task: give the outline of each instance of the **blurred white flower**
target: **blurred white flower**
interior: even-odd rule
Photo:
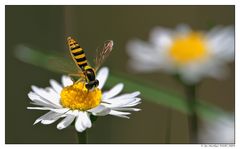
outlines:
[[[122,90],[124,86],[122,83],[117,84],[111,89],[102,93],[102,89],[107,79],[109,70],[107,68],[103,68],[99,70],[96,78],[99,80],[99,87],[92,90],[87,90],[84,82],[73,82],[70,77],[66,76],[62,76],[62,82],[63,86],[54,80],[50,80],[51,87],[43,88],[32,86],[33,91],[29,92],[28,96],[32,101],[34,105],[41,106],[39,107],[28,107],[28,109],[45,110],[49,110],[49,112],[42,116],[37,119],[34,123],[35,124],[39,122],[43,124],[51,124],[61,118],[64,118],[57,126],[58,129],[63,129],[67,127],[76,119],[75,123],[75,127],[78,132],[81,132],[88,128],[92,127],[92,123],[90,119],[90,115],[99,116],[112,115],[124,118],[130,118],[126,115],[132,114],[125,111],[139,111],[140,109],[132,107],[139,104],[141,99],[137,96],[141,94],[137,90],[136,92],[119,95]]]
[[[234,26],[222,27],[218,26],[214,28],[208,32],[191,30],[187,25],[179,25],[175,30],[171,30],[166,28],[160,27],[154,28],[150,34],[150,42],[145,42],[137,39],[130,41],[127,45],[127,51],[130,56],[130,67],[135,70],[141,72],[150,72],[155,71],[162,70],[168,73],[175,74],[179,74],[182,80],[190,84],[195,83],[201,80],[202,78],[207,76],[219,79],[224,77],[227,73],[226,67],[225,63],[234,60]]]
[[[233,117],[221,116],[223,117],[219,117],[209,122],[210,121],[205,121],[203,124],[203,128],[198,132],[200,132],[199,137],[200,143],[234,143],[234,119]]]

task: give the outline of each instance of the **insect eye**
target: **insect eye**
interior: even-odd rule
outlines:
[[[89,84],[86,84],[85,87],[89,90],[93,87]]]

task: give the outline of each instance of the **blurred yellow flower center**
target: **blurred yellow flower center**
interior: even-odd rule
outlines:
[[[176,63],[181,64],[185,64],[193,61],[200,60],[206,57],[207,53],[207,48],[202,35],[201,34],[196,32],[191,32],[193,33],[189,33],[187,36],[183,37],[179,37],[175,39],[171,48],[170,49],[170,55]]]
[[[83,82],[77,82],[70,86],[65,87],[61,92],[61,103],[63,107],[72,109],[73,110],[78,110],[85,111],[95,107],[99,105],[101,101],[101,98],[102,94],[100,89],[96,88],[89,90],[85,87],[85,83]]]

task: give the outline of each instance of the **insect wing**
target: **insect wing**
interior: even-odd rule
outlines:
[[[17,59],[26,63],[27,63],[40,67],[44,68],[48,70],[60,73],[70,74],[74,74],[76,76],[81,77],[81,76],[83,73],[70,58],[71,57],[65,57],[61,55],[46,53],[40,51],[29,47],[24,45],[18,45],[15,50],[14,53]]]
[[[72,74],[77,74],[81,73],[81,70],[77,68],[75,64],[71,59],[67,58],[54,57],[50,57],[49,60],[49,65],[52,69],[53,70],[61,73]]]
[[[95,70],[97,71],[101,65],[102,65],[105,60],[109,55],[113,48],[113,42],[112,40],[109,40],[105,41],[103,45],[98,48],[97,49],[97,55],[95,61]]]

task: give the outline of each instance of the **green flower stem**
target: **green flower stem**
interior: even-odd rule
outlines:
[[[87,144],[88,143],[88,139],[87,130],[84,130],[86,131],[79,133],[78,131],[77,133],[78,143],[81,144]],[[94,122],[96,122],[98,117],[93,115],[90,115],[90,118],[93,126]]]
[[[81,144],[87,144],[87,130],[86,130],[82,132],[81,133],[77,132],[78,143]]]
[[[189,137],[190,143],[198,143],[198,121],[196,103],[197,103],[196,100],[196,86],[194,85],[186,85],[186,96],[188,104],[189,112],[188,119],[189,133]]]

